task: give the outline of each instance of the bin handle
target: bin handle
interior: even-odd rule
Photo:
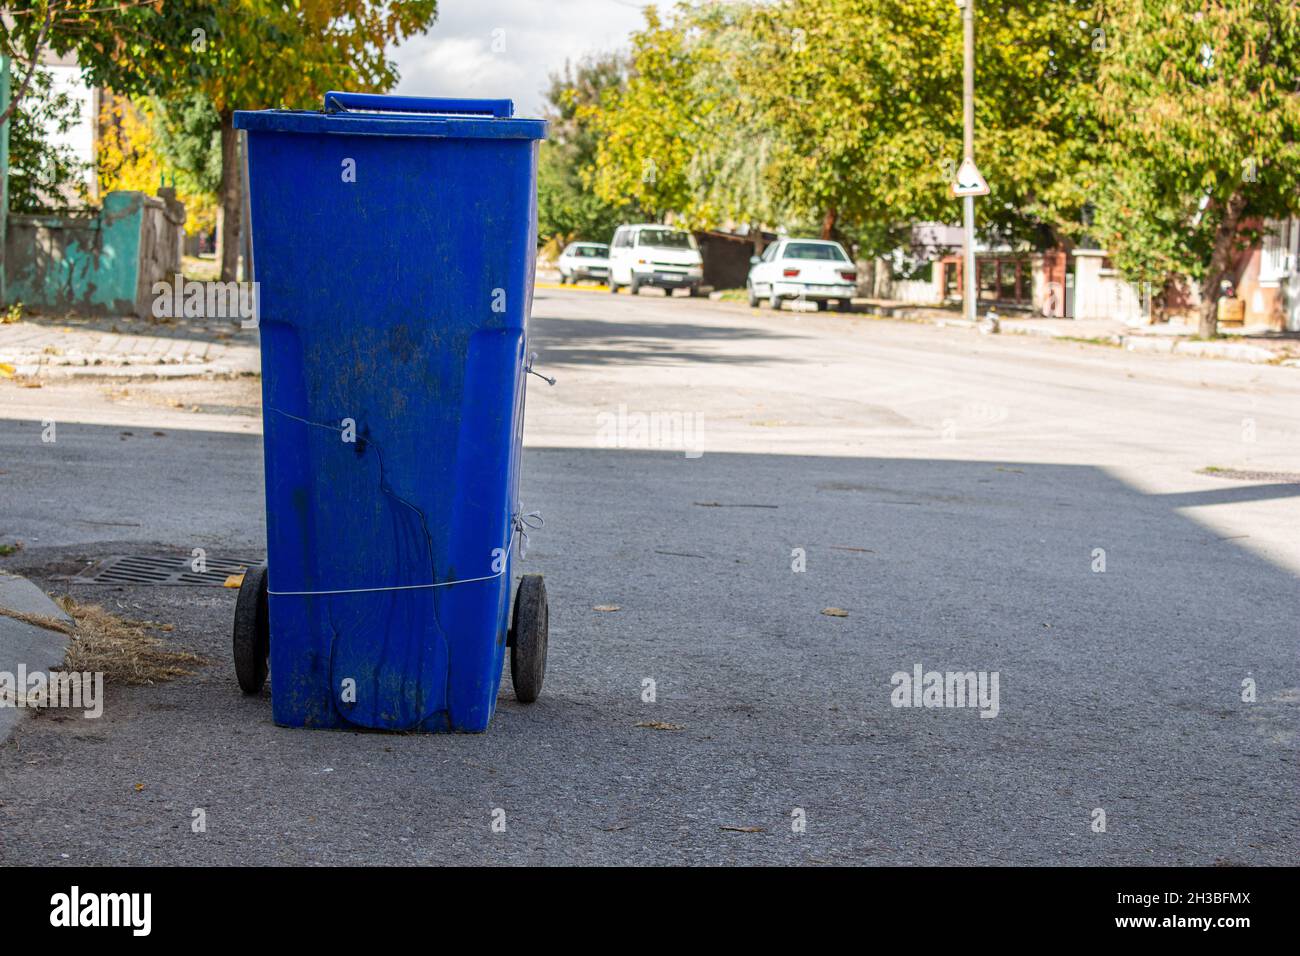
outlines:
[[[486,115],[501,118],[510,118],[513,114],[513,101],[509,99],[480,99],[412,97],[330,91],[326,93],[324,99],[324,109],[326,113],[346,112],[351,109],[366,111],[391,112]]]

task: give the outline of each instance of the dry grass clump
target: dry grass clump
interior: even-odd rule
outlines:
[[[196,667],[209,663],[208,659],[197,654],[169,649],[164,641],[150,631],[171,630],[172,626],[120,618],[98,605],[83,605],[66,596],[58,602],[76,623],[70,628],[58,621],[50,621],[54,628],[70,636],[63,669],[67,671],[102,673],[106,682],[133,685],[149,685],[191,675]]]

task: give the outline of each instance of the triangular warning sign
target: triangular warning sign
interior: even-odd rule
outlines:
[[[967,157],[963,159],[956,175],[956,180],[952,185],[952,192],[955,197],[988,195],[990,191],[989,186],[971,158]]]

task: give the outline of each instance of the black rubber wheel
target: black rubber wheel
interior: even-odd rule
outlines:
[[[517,700],[526,704],[537,700],[543,686],[547,653],[549,613],[544,581],[542,575],[524,575],[516,593],[509,638],[511,677]]]
[[[612,294],[617,294],[619,287],[617,283],[613,281],[612,276],[608,281],[608,291]]]
[[[233,630],[233,654],[237,679],[241,690],[251,696],[261,691],[268,675],[269,637],[267,582],[267,568],[263,565],[246,571],[237,597]]]
[[[752,284],[747,282],[747,288],[748,304],[750,308],[758,308],[760,305],[760,300]]]
[[[639,295],[640,285],[634,273],[633,273],[630,280],[629,286],[628,286],[630,294],[634,296]]]
[[[851,300],[844,299],[846,300],[839,300],[837,304],[837,311],[843,313],[847,313],[852,311],[852,304]]]
[[[815,300],[815,306],[817,311],[821,312],[826,310],[829,304],[828,300]]]

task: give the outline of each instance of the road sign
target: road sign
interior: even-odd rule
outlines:
[[[989,194],[990,190],[988,185],[971,158],[967,157],[962,162],[957,172],[955,181],[952,185],[952,192],[955,197],[980,196]]]

